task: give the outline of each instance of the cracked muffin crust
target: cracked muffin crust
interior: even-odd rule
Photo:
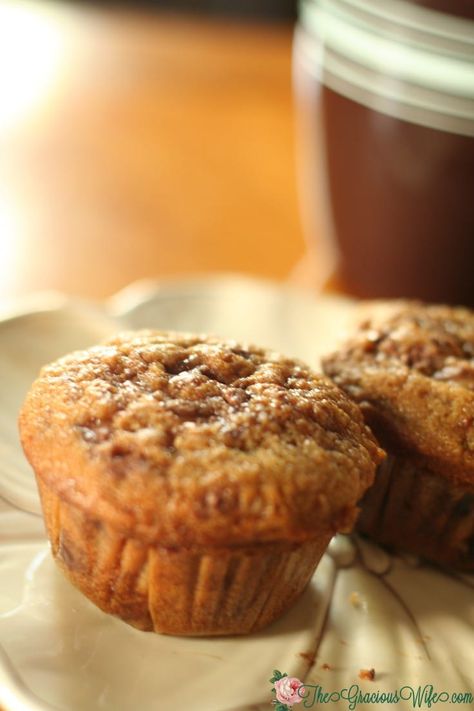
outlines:
[[[375,484],[365,497],[357,528],[383,543],[403,547],[437,562],[470,570],[474,569],[474,313],[464,308],[406,302],[376,304],[376,316],[365,320],[354,335],[336,353],[324,358],[323,370],[361,406],[368,423],[389,455],[379,470]]]
[[[19,421],[24,450],[36,473],[54,554],[71,579],[96,603],[141,628],[185,634],[213,634],[248,631],[262,626],[282,612],[304,588],[333,533],[352,527],[358,501],[372,481],[375,467],[382,455],[355,405],[327,379],[315,374],[302,364],[265,350],[203,336],[148,331],[122,334],[104,345],[70,355],[44,368],[28,394]],[[276,585],[275,568],[284,584]]]

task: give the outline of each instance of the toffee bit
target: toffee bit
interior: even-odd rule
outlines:
[[[361,669],[359,672],[359,678],[363,680],[368,680],[373,681],[375,678],[375,670],[376,669],[373,668],[369,669]]]

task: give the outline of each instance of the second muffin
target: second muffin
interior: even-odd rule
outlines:
[[[357,528],[381,543],[422,555],[431,561],[469,571],[474,570],[474,313],[466,309],[416,303],[388,302],[374,305],[376,316],[367,319],[341,349],[324,360],[324,371],[362,407],[367,421],[389,456],[377,472],[375,483],[364,498]]]
[[[53,554],[63,571],[96,605],[140,628],[175,634],[217,634],[244,633],[259,629],[281,615],[303,591],[334,532],[351,528],[356,515],[358,501],[372,481],[375,467],[382,457],[357,408],[336,386],[299,363],[267,351],[202,336],[148,331],[124,334],[106,344],[64,358],[43,369],[27,398],[20,417],[21,436],[26,455],[35,470]]]

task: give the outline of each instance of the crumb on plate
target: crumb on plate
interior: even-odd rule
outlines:
[[[349,597],[349,601],[351,605],[355,608],[360,608],[362,605],[362,599],[360,595],[357,591],[352,591]]]
[[[316,658],[314,654],[311,652],[301,652],[297,655],[301,657],[306,661],[307,661],[310,666],[314,664]]]

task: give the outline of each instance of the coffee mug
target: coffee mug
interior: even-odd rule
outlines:
[[[403,297],[474,306],[474,21],[462,16],[464,4],[459,0],[450,0],[451,15],[400,0],[303,0],[294,40],[294,82],[297,105],[300,191],[304,225],[321,280],[359,297]]]

